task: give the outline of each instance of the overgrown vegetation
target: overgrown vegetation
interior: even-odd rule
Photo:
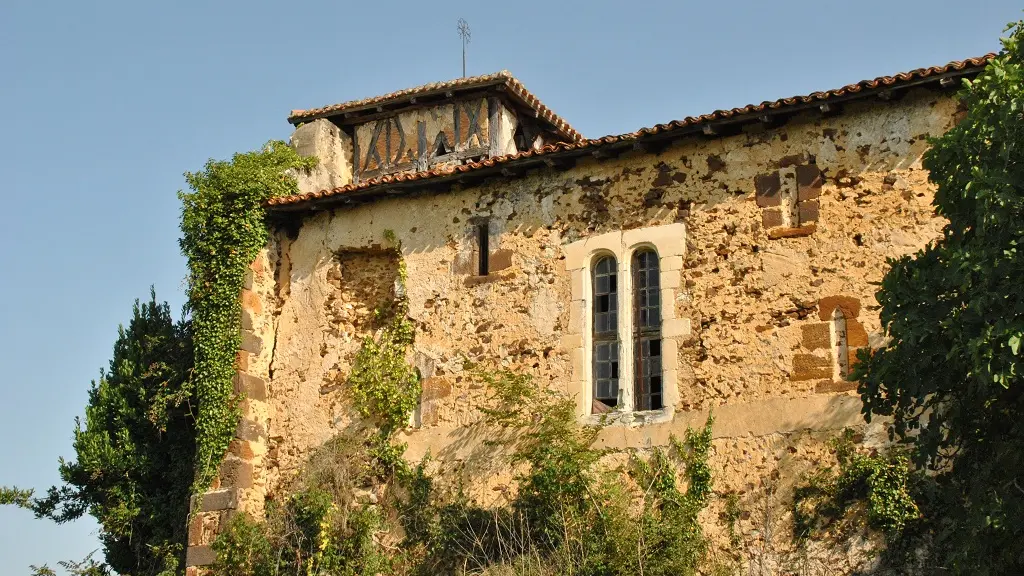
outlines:
[[[382,435],[389,438],[392,432],[407,425],[419,399],[421,390],[419,374],[406,361],[406,352],[414,340],[415,328],[408,316],[408,302],[404,295],[407,274],[404,261],[400,258],[395,300],[375,310],[376,319],[384,325],[377,336],[369,335],[365,337],[354,361],[352,371],[348,378],[349,390],[356,408],[363,417],[372,418],[381,427]],[[384,236],[387,241],[398,244],[396,250],[401,255],[401,246],[397,242],[392,231],[386,230]]]
[[[856,448],[853,431],[848,430],[831,444],[836,453],[839,468],[827,467],[816,471],[800,486],[795,489],[793,505],[794,533],[800,540],[830,532],[841,536],[862,525],[896,539],[908,524],[920,519],[920,511],[911,495],[911,464],[904,450],[893,448],[880,453],[865,453]]]
[[[283,141],[271,141],[261,150],[234,155],[231,161],[209,161],[202,171],[184,175],[192,191],[178,193],[182,203],[180,247],[189,265],[188,298],[192,319],[195,360],[193,379],[197,403],[196,426],[196,471],[194,487],[196,493],[204,490],[213,479],[237,425],[238,417],[232,382],[235,372],[235,359],[240,346],[240,325],[241,307],[239,295],[248,268],[268,239],[263,203],[269,198],[298,193],[296,181],[285,173],[289,169],[312,168],[316,162],[316,158],[301,158]]]
[[[1002,53],[960,92],[969,110],[961,122],[932,144],[923,161],[938,189],[934,201],[936,212],[949,220],[939,240],[913,256],[894,260],[877,296],[888,343],[873,354],[863,354],[853,378],[858,379],[866,418],[890,417],[889,435],[907,446],[924,482],[914,495],[925,519],[916,530],[905,533],[926,556],[926,568],[966,574],[1004,574],[1024,572],[1024,557],[1020,544],[1024,534],[1024,365],[1021,361],[1024,336],[1024,296],[1019,287],[1024,274],[1024,54],[1021,22],[1012,25]]]
[[[233,516],[224,534],[213,544],[220,560],[216,573],[225,575],[324,574],[351,576],[390,573],[391,561],[375,539],[383,523],[380,506],[371,505],[377,498],[376,490],[392,485],[392,479],[371,455],[378,441],[374,433],[362,431],[336,437],[313,454],[300,476],[290,488],[291,494],[282,501],[270,503],[265,521],[257,521],[244,514]]]
[[[188,375],[192,365],[191,324],[186,320],[175,322],[166,303],[158,304],[154,293],[146,304],[135,303],[132,319],[119,333],[109,366],[91,386],[84,424],[76,421],[73,444],[77,460],[69,462],[61,460],[59,467],[63,485],[49,489],[45,497],[35,498],[31,490],[0,489],[0,504],[15,504],[32,510],[38,518],[48,518],[61,523],[79,518],[86,512],[95,517],[103,528],[100,535],[107,563],[118,573],[146,575],[175,573],[184,542],[189,495],[194,469],[192,457],[195,447],[192,388]],[[100,574],[103,568],[89,558],[80,563],[62,563],[71,573]]]
[[[706,557],[706,542],[697,517],[710,498],[711,478],[708,463],[711,422],[702,430],[689,432],[684,442],[674,441],[669,450],[656,449],[646,456],[634,455],[628,466],[608,470],[599,464],[604,452],[593,447],[595,430],[577,425],[572,401],[533,383],[530,377],[505,371],[494,374],[477,372],[493,393],[485,414],[493,450],[509,452],[506,463],[518,471],[500,498],[485,504],[472,499],[458,478],[431,475],[429,459],[412,467],[394,456],[381,458],[381,437],[372,432],[355,432],[335,439],[312,457],[287,501],[270,508],[264,524],[239,515],[215,544],[219,557],[216,574],[456,574],[460,573],[613,575],[626,574],[692,574]]]

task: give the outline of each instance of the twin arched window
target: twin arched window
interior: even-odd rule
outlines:
[[[616,259],[610,255],[597,258],[592,268],[593,358],[593,413],[600,413],[629,406],[619,406],[625,401],[620,391],[620,374],[619,355],[620,343],[623,339],[632,345],[632,408],[636,410],[657,410],[663,407],[660,268],[658,254],[652,249],[644,248],[634,252],[631,263],[632,283],[632,324],[620,335],[618,307],[618,269]]]

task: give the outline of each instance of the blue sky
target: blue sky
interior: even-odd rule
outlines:
[[[509,69],[534,93],[587,137],[598,137],[710,111],[841,86],[855,81],[996,51],[1005,23],[1020,18],[1020,6],[1007,0],[956,1],[933,0],[642,2],[573,1],[551,2],[249,2],[54,2],[46,0],[0,0],[0,167],[4,220],[0,228],[0,246],[5,247],[0,282],[0,366],[0,483],[45,489],[57,480],[57,457],[70,457],[74,418],[82,414],[89,383],[109,359],[118,324],[128,319],[134,298],[147,298],[150,285],[178,311],[183,303],[184,261],[177,248],[179,207],[175,193],[184,186],[182,172],[199,169],[208,157],[221,158],[291,134],[285,117],[292,108],[310,108],[459,76],[462,68],[456,18],[468,19],[473,34],[468,56],[469,75]],[[0,573],[28,573],[27,565],[81,557],[99,546],[91,519],[59,527],[16,509],[0,509]]]

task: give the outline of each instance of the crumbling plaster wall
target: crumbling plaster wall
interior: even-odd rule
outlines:
[[[423,402],[414,427],[402,435],[414,460],[428,451],[441,460],[472,459],[484,453],[478,403],[484,391],[463,369],[467,360],[527,372],[539,384],[570,392],[572,342],[566,342],[573,285],[562,246],[596,234],[683,222],[686,226],[686,252],[675,299],[676,318],[689,318],[692,332],[679,340],[678,399],[674,419],[654,425],[606,427],[599,441],[609,447],[631,449],[662,445],[714,411],[716,490],[744,493],[784,460],[820,461],[826,451],[796,448],[790,440],[812,429],[827,431],[860,424],[859,403],[849,383],[833,380],[829,348],[822,349],[822,327],[839,305],[851,320],[851,348],[865,345],[880,332],[873,283],[882,278],[886,259],[914,252],[939,235],[943,221],[931,213],[932,192],[920,163],[928,138],[951,127],[957,106],[949,95],[919,89],[898,100],[851,103],[836,117],[807,112],[774,129],[761,126],[732,137],[686,139],[656,154],[631,152],[610,160],[584,159],[568,170],[543,169],[519,179],[498,179],[442,194],[407,195],[308,215],[293,239],[282,230],[261,257],[273,271],[255,278],[259,312],[253,332],[261,351],[248,369],[267,381],[266,456],[258,471],[254,497],[270,495],[303,461],[308,451],[357,421],[346,406],[344,382],[359,338],[370,331],[349,329],[329,312],[338,294],[338,253],[398,249],[384,235],[392,230],[408,268],[407,296],[417,332],[411,359],[423,374]],[[755,192],[756,178],[788,166],[814,164],[823,176],[816,223],[793,237],[770,238]],[[489,218],[495,264],[486,278],[465,273],[476,222]]]

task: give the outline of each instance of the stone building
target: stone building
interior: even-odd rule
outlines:
[[[663,445],[713,412],[715,490],[751,495],[770,478],[793,478],[823,457],[822,441],[847,426],[864,428],[854,384],[846,380],[857,349],[877,345],[881,338],[875,291],[890,258],[913,253],[937,237],[944,223],[931,207],[933,189],[920,162],[929,140],[950,128],[962,112],[954,90],[983,67],[991,55],[819,92],[671,122],[621,135],[587,140],[506,72],[446,82],[292,114],[294,148],[321,160],[317,169],[297,175],[302,194],[270,201],[273,239],[253,264],[243,294],[243,350],[239,352],[237,389],[244,394],[243,419],[221,470],[219,487],[207,494],[190,530],[189,565],[209,563],[209,542],[225,510],[244,509],[256,514],[311,451],[346,427],[354,417],[343,386],[362,338],[374,330],[372,311],[395,296],[401,260],[407,268],[406,295],[417,334],[411,358],[423,378],[423,393],[412,424],[401,436],[413,461],[428,451],[442,463],[482,458],[478,402],[484,391],[463,372],[466,360],[512,368],[575,398],[579,421],[602,424],[600,445],[624,450]],[[480,475],[481,490],[496,481]]]

